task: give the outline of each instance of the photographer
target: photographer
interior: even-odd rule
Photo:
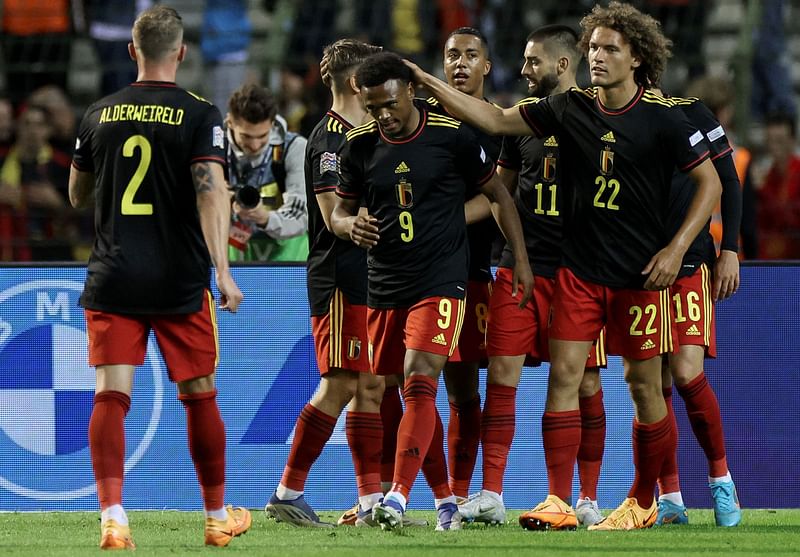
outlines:
[[[226,118],[228,181],[233,192],[231,229],[229,241],[229,260],[234,261],[305,261],[308,254],[307,225],[308,220],[304,176],[304,157],[306,138],[286,130],[285,120],[277,114],[277,104],[269,89],[250,83],[242,86],[233,93],[228,104],[229,111]]]

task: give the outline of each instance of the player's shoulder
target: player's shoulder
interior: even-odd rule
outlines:
[[[462,127],[462,122],[445,114],[441,114],[433,111],[427,111],[425,126],[435,128],[448,128],[458,130]]]
[[[682,105],[675,98],[662,95],[651,90],[645,90],[640,99],[648,106],[666,108],[674,108]]]
[[[375,138],[379,133],[378,124],[374,120],[364,124],[353,128],[345,133],[346,142],[349,143],[368,141]]]
[[[534,96],[530,96],[522,99],[516,102],[513,106],[514,108],[518,108],[522,106],[537,104],[543,100],[543,98]]]

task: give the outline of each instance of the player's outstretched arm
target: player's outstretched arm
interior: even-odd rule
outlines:
[[[70,203],[73,207],[78,209],[90,207],[94,202],[94,195],[95,177],[93,173],[81,171],[71,165],[68,186],[68,191]]]
[[[648,276],[644,286],[647,290],[661,290],[671,285],[677,277],[685,252],[706,224],[720,198],[721,186],[719,178],[711,161],[707,159],[690,171],[690,175],[697,185],[697,189],[682,225],[669,244],[655,255],[641,273]]]
[[[516,297],[518,285],[522,287],[522,294],[519,305],[520,309],[525,306],[532,295],[534,278],[530,267],[518,212],[510,195],[499,177],[494,175],[481,188],[481,192],[490,200],[494,217],[511,248],[515,259],[512,291],[512,295]]]
[[[353,241],[358,246],[367,249],[376,245],[379,239],[379,231],[376,218],[367,214],[363,214],[359,210],[358,200],[352,199],[339,198],[331,215],[332,232],[340,238]]]
[[[216,270],[216,282],[221,295],[220,308],[235,312],[243,299],[243,295],[230,274],[227,252],[230,220],[230,197],[226,187],[222,165],[214,162],[199,162],[191,165],[191,173],[197,195],[197,203],[202,230],[209,253]]]
[[[533,131],[523,119],[517,108],[501,109],[489,103],[461,92],[451,87],[446,83],[427,73],[407,59],[405,63],[413,70],[413,79],[415,84],[424,86],[443,106],[453,117],[493,135],[512,135],[516,136],[533,135]]]

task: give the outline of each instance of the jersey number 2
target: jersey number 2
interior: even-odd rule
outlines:
[[[148,140],[142,135],[133,135],[127,139],[123,146],[122,155],[128,159],[134,156],[137,147],[140,152],[140,158],[139,163],[135,172],[124,191],[122,198],[121,213],[124,215],[153,215],[153,205],[150,203],[136,203],[133,201],[134,197],[142,183],[150,165],[152,152],[151,146]]]

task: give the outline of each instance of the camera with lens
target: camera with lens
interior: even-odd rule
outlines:
[[[241,185],[240,187],[236,188],[234,196],[236,202],[244,208],[247,209],[252,209],[259,205],[261,198],[261,193],[260,188],[250,185]]]

